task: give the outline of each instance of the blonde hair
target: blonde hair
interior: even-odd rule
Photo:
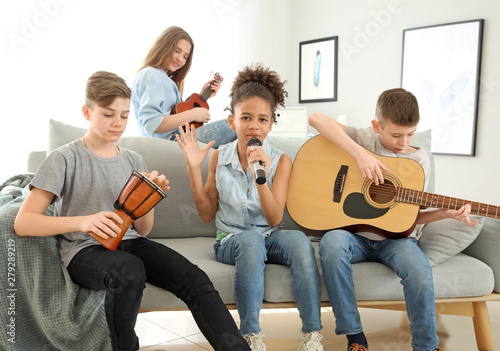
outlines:
[[[376,118],[380,123],[383,128],[384,121],[389,121],[396,125],[407,126],[416,126],[419,122],[419,106],[416,98],[412,93],[401,88],[397,88],[383,91],[378,99],[376,109]]]
[[[106,107],[112,104],[117,97],[125,98],[131,100],[131,90],[127,85],[124,79],[116,75],[116,74],[104,71],[97,71],[88,78],[85,91],[85,104],[91,108],[95,105],[102,107]]]
[[[147,67],[151,67],[159,69],[165,69],[171,59],[176,48],[179,40],[183,39],[187,41],[191,44],[191,51],[185,65],[180,69],[170,74],[170,78],[174,81],[182,94],[183,82],[191,66],[194,49],[194,43],[189,34],[180,27],[172,26],[163,31],[157,38],[147,53],[140,70]]]

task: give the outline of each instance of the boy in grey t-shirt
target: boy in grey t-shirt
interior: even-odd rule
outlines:
[[[116,251],[110,251],[89,235],[89,231],[103,238],[115,237],[121,230],[113,221],[122,223],[122,219],[113,211],[113,204],[134,170],[146,174],[146,166],[140,154],[115,146],[126,127],[128,119],[131,92],[123,79],[109,72],[96,72],[88,79],[83,115],[89,123],[89,128],[85,136],[50,153],[30,184],[31,189],[16,218],[14,228],[18,236],[47,236],[58,235],[61,242],[61,255],[72,279],[83,287],[94,290],[106,290],[105,311],[113,350],[138,350],[139,342],[134,330],[143,290],[147,281],[173,293],[184,301],[190,309],[200,329],[215,350],[250,350],[237,328],[235,323],[206,274],[177,252],[146,237],[152,229],[154,220],[154,209],[134,221],[120,243]],[[164,191],[170,190],[165,176],[153,171],[146,176]],[[55,216],[43,215],[51,203],[55,204]]]

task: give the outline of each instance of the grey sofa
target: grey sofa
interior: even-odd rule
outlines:
[[[461,223],[442,221],[425,228],[422,245],[434,265],[433,270],[438,313],[447,313],[473,316],[477,342],[479,350],[494,350],[487,310],[486,301],[500,300],[500,221],[487,218],[472,230]],[[214,255],[215,227],[213,223],[206,224],[199,218],[193,202],[183,153],[176,142],[142,137],[123,137],[117,144],[136,151],[144,157],[149,170],[157,170],[170,180],[171,189],[164,200],[155,208],[155,226],[149,237],[178,251],[200,267],[208,274],[227,306],[234,309],[234,266],[218,263]],[[369,262],[354,264],[354,279],[359,306],[394,309],[404,309],[403,289],[396,274],[382,264]],[[265,269],[265,290],[263,307],[289,306],[293,305],[292,283],[289,269],[285,266],[268,264]],[[178,309],[186,306],[171,293],[148,284],[143,296],[141,311]],[[83,136],[85,130],[50,120],[48,151]],[[282,138],[269,136],[268,141],[287,153],[293,160],[306,138]],[[28,171],[35,172],[46,155],[45,151],[31,152],[28,163]],[[430,144],[430,131],[416,134],[413,144],[428,149]],[[285,213],[285,227],[299,229],[289,215]],[[328,306],[328,295],[322,282],[322,300]],[[202,168],[206,176],[207,161]],[[317,242],[312,241],[317,253]]]

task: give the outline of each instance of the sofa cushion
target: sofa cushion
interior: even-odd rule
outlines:
[[[150,238],[172,237],[191,237],[204,236],[215,237],[215,226],[213,222],[207,224],[202,221],[196,210],[187,178],[187,168],[183,152],[175,141],[155,138],[135,136],[121,137],[117,144],[122,147],[135,151],[141,155],[150,171],[156,170],[161,174],[165,174],[170,183],[171,188],[167,193],[167,197],[155,207],[155,222],[153,230],[149,235]],[[81,137],[86,133],[86,129],[76,127],[53,120],[49,120],[49,152],[60,146],[73,141]],[[206,177],[208,162],[208,156],[202,166],[202,174]]]
[[[155,225],[149,237],[153,238],[192,237],[202,236],[215,237],[216,231],[214,221],[207,224],[200,219],[194,204],[189,184],[184,154],[176,142],[163,139],[134,136],[124,136],[119,140],[118,145],[137,152],[142,155],[149,170],[156,170],[165,175],[170,181],[171,189],[167,194],[167,198],[160,202],[155,208]],[[73,141],[86,133],[86,129],[73,126],[54,120],[49,120],[49,143],[48,148],[49,152],[58,147]],[[310,137],[295,138],[268,136],[266,140],[283,151],[294,160],[300,148]],[[432,167],[434,163],[430,148],[431,132],[427,131],[415,133],[412,144],[423,148],[429,153]],[[301,230],[291,218],[285,208],[284,219],[285,228]],[[209,161],[207,156],[202,166],[202,173],[205,180]],[[432,173],[429,185],[429,191],[434,188],[434,179]]]
[[[461,253],[432,268],[436,298],[445,298],[479,296],[486,295],[492,292],[494,285],[494,278],[491,268],[479,260]],[[217,261],[214,253],[213,246],[215,239],[211,238],[187,238],[185,239],[162,239],[156,240],[177,251],[203,269],[211,279],[223,300],[227,304],[235,304],[234,287],[234,281],[235,269],[233,265],[224,264]],[[403,288],[398,277],[393,271],[383,264],[374,262],[364,262],[353,264],[355,290],[357,300],[404,300]],[[286,265],[267,264],[265,268],[264,289],[264,301],[269,302],[294,302],[290,269]],[[185,307],[185,304],[172,294],[155,286],[149,284],[145,290],[141,305],[141,309],[164,309]],[[324,281],[321,277],[321,301],[329,301]],[[318,265],[321,275],[321,266],[319,262],[318,245],[315,241],[314,246]]]
[[[493,269],[496,274],[495,279],[495,291],[500,293],[500,255],[498,251],[500,246],[500,219],[486,218],[480,234],[474,242],[463,251],[465,253],[474,257],[484,262]]]
[[[215,242],[215,238],[199,237],[195,238],[169,239],[156,239],[154,240],[167,246],[183,255],[194,264],[202,268],[210,278],[225,304],[233,304],[236,302],[234,294],[234,283],[235,269],[233,265],[224,264],[217,261],[214,251],[213,246]],[[147,283],[148,288],[144,290],[141,306],[142,309],[165,309],[186,307],[186,305],[175,296],[169,292]]]
[[[494,283],[493,273],[490,267],[477,259],[461,253],[438,265],[433,268],[433,278],[436,298],[476,296],[486,295],[493,291]],[[375,262],[362,262],[353,265],[354,281],[357,300],[404,300],[403,288],[395,272],[383,264]],[[288,302],[293,301],[293,295],[291,275],[288,267],[277,265],[266,265],[265,276],[265,289],[264,300],[270,302]],[[329,301],[323,278],[321,278],[321,301]],[[318,243],[314,242],[313,244],[321,277],[322,273],[318,251]]]
[[[471,227],[464,223],[453,219],[445,219],[425,224],[422,230],[422,234],[419,240],[419,245],[423,252],[427,255],[432,266],[434,266],[444,261],[462,251],[474,241],[479,234],[484,224],[484,217],[471,216],[472,222],[477,218],[479,221],[475,226]]]

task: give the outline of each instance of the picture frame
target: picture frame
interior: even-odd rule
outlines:
[[[337,78],[338,56],[338,35],[324,38],[300,42],[299,45],[299,103],[325,102],[332,101],[337,101]]]
[[[432,129],[431,153],[438,154],[468,156],[475,156],[476,133],[479,97],[482,43],[484,20],[478,19],[469,21],[457,22],[403,30],[403,43],[401,87],[413,93],[418,100],[420,115],[419,130]]]

